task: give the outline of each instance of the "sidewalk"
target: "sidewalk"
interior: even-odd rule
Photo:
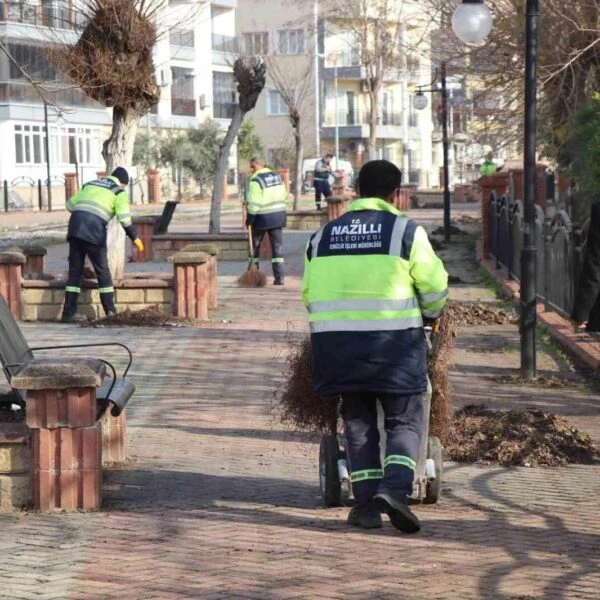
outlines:
[[[283,428],[271,414],[273,392],[283,384],[283,355],[289,331],[307,331],[306,315],[299,298],[303,247],[308,233],[287,233],[285,240],[288,275],[285,288],[241,289],[235,285],[235,273],[219,275],[220,307],[210,322],[199,328],[147,329],[86,329],[56,324],[23,324],[24,335],[36,345],[82,340],[104,341],[115,336],[134,350],[133,373],[137,391],[128,408],[130,462],[124,467],[107,472],[104,483],[105,510],[101,513],[0,515],[0,599],[240,599],[335,598],[407,600],[555,600],[600,598],[600,523],[598,519],[599,465],[556,468],[505,468],[447,463],[441,504],[415,508],[424,525],[422,533],[411,537],[397,533],[386,520],[384,529],[365,532],[345,525],[348,508],[322,509],[318,481],[318,441]],[[537,355],[540,373],[568,378],[564,388],[509,384],[506,376],[519,374],[518,333],[516,325],[462,327],[457,336],[451,375],[456,406],[481,402],[493,407],[539,407],[565,416],[600,442],[600,399],[552,346],[541,344]],[[466,245],[442,250],[450,272],[463,280],[450,291],[453,298],[494,302],[495,298],[482,281],[473,254]],[[440,224],[442,211],[427,211],[422,219],[430,229]]]

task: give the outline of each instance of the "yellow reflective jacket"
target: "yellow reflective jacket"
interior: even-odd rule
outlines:
[[[286,210],[287,190],[280,176],[269,168],[263,168],[256,171],[250,179],[246,201],[248,216],[247,223],[255,229],[262,230],[285,227],[286,223]]]
[[[375,198],[365,198],[353,202],[346,213],[311,236],[307,247],[302,288],[303,300],[308,309],[314,360],[315,395],[322,396],[352,391],[365,391],[409,394],[420,393],[427,389],[426,341],[423,329],[423,317],[434,319],[441,315],[447,299],[447,274],[442,262],[433,251],[425,230],[385,201]]]

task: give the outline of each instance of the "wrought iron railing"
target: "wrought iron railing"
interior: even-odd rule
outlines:
[[[572,310],[587,241],[587,226],[580,227],[572,223],[569,216],[565,211],[559,210],[550,218],[539,205],[536,205],[535,231],[534,235],[537,252],[536,275],[537,296],[545,305],[545,309],[557,312],[568,317]],[[509,278],[520,282],[520,261],[523,242],[523,205],[521,201],[514,201],[508,196],[497,196],[493,194],[488,200],[489,220],[488,234],[490,253],[495,260],[497,269],[506,269]]]

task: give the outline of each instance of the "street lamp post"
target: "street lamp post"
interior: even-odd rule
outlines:
[[[338,111],[338,85],[337,62],[337,57],[336,55],[334,65],[334,110],[335,118],[334,116],[335,136],[335,151],[336,169],[339,168],[339,134]]]
[[[536,93],[538,0],[526,0],[525,47],[525,105],[524,128],[524,202],[523,245],[521,255],[521,273],[520,300],[521,374],[523,378],[530,379],[536,375],[536,274],[537,252],[535,241],[535,205],[537,188],[536,175]],[[462,4],[458,5],[452,18],[452,25],[457,37],[466,43],[476,44],[484,40],[491,30],[491,15],[482,0],[463,0]]]
[[[43,98],[44,110],[45,136],[46,167],[47,165],[47,205],[48,211],[52,211],[52,201],[51,178],[51,169],[50,146],[49,140],[50,136],[48,117],[48,108],[47,101]]]
[[[447,106],[448,102],[446,70],[446,63],[442,61],[440,71],[441,89],[425,89],[419,88],[416,94],[413,98],[413,105],[415,109],[421,110],[427,107],[427,100],[423,92],[441,92],[442,108],[442,141],[443,163],[443,203],[444,225],[444,237],[446,242],[450,242],[451,232],[451,222],[450,211],[451,200],[449,182],[449,146],[448,123],[448,110]]]

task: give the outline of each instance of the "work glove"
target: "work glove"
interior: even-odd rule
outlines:
[[[255,215],[248,213],[246,217],[246,221],[245,223],[246,227],[249,227],[253,225],[255,219]]]
[[[134,240],[133,243],[139,252],[143,252],[144,250],[144,245],[142,241],[138,238]]]

